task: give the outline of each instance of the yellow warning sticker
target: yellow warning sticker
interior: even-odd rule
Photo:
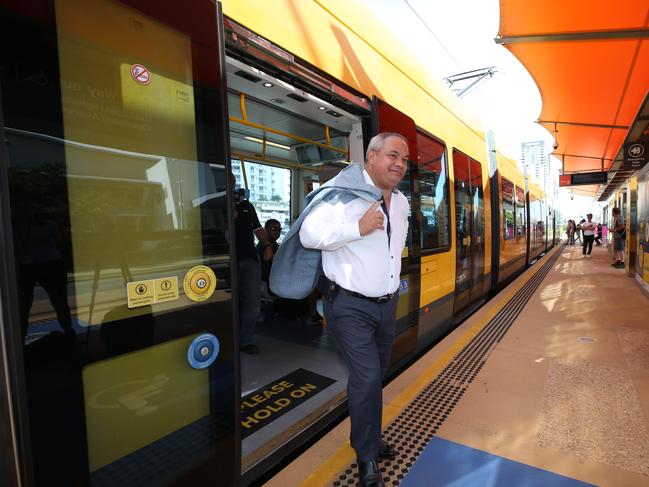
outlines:
[[[179,299],[178,280],[177,276],[163,278],[155,279],[154,290],[155,288],[154,302],[158,303]]]
[[[154,303],[154,280],[144,280],[127,283],[127,294],[128,308],[133,308],[148,305]]]
[[[405,246],[402,251],[401,257],[403,258],[407,258],[409,254],[409,250],[407,246]]]
[[[188,271],[185,276],[183,282],[183,287],[186,295],[191,299],[195,301],[202,301],[208,299],[213,293],[216,287],[217,279],[214,273],[209,267],[203,266],[195,266]]]

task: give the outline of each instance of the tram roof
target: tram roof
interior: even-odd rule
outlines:
[[[528,0],[524,2],[513,0],[500,0],[500,28],[496,42],[504,44],[527,69],[539,87],[543,102],[539,122],[552,133],[556,130],[557,147],[553,154],[563,161],[563,172],[602,171],[617,172],[621,162],[621,147],[624,142],[649,137],[645,116],[649,110],[646,99],[649,87],[649,3],[642,0],[623,0],[613,3],[602,0]],[[592,196],[601,195],[604,188],[593,189]],[[642,127],[633,123],[643,119]]]
[[[274,0],[272,12],[275,17],[269,17],[268,3],[260,0],[222,0],[225,15],[249,29],[368,97],[375,95],[412,117],[423,128],[446,139],[445,135],[433,130],[440,127],[430,122],[429,104],[421,102],[423,95],[438,103],[443,112],[457,121],[457,125],[446,124],[447,127],[463,126],[480,137],[484,138],[484,128],[481,122],[427,65],[423,65],[395,34],[360,0],[314,0],[310,1]]]

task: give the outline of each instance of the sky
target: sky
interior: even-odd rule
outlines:
[[[541,110],[542,102],[538,88],[528,72],[514,56],[504,47],[495,43],[499,25],[499,0],[362,0],[365,5],[398,36],[401,41],[422,64],[430,66],[431,72],[441,78],[472,70],[494,66],[498,69],[494,76],[485,80],[476,88],[467,93],[462,99],[494,134],[498,150],[510,158],[520,159],[522,142],[545,140],[547,153],[552,151],[552,134],[536,123]],[[560,207],[574,214],[573,219],[592,211],[596,219],[599,212],[599,204],[589,197],[571,195],[568,189],[560,188]],[[558,173],[561,163],[552,156],[551,164],[554,171]]]

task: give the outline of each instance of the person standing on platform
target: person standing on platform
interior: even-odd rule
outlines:
[[[576,224],[576,220],[573,220],[573,224],[575,224],[575,233],[574,231],[575,239],[574,237],[573,242],[574,244],[577,239],[581,245],[582,244],[581,231],[581,224],[586,220],[582,219],[579,224]]]
[[[614,248],[616,261],[611,265],[616,268],[624,268],[625,266],[624,261],[625,255],[624,255],[626,235],[626,228],[624,219],[620,213],[620,209],[616,207],[612,208],[613,222]]]
[[[601,241],[602,237],[602,227],[601,223],[597,223],[597,226],[596,233],[594,241],[597,246],[601,246],[602,245]]]
[[[592,251],[593,244],[595,237],[596,226],[594,222],[592,222],[592,214],[591,213],[587,214],[587,221],[581,222],[581,227],[583,234],[583,255],[590,255]]]
[[[319,279],[318,288],[325,296],[324,307],[325,318],[336,339],[339,349],[349,371],[347,390],[351,423],[351,444],[357,455],[361,486],[384,486],[377,463],[377,459],[393,459],[396,454],[395,447],[381,440],[382,398],[382,380],[387,371],[391,349],[394,339],[402,252],[404,248],[408,229],[408,200],[396,187],[407,170],[409,153],[407,140],[398,133],[382,133],[371,139],[367,150],[365,166],[362,176],[366,184],[378,188],[382,198],[372,203],[360,198],[332,203],[325,201],[318,203],[305,218],[298,234],[304,248],[321,249],[324,275]]]
[[[567,245],[573,245],[574,243],[574,238],[575,226],[572,220],[568,220],[566,233],[568,238]]]

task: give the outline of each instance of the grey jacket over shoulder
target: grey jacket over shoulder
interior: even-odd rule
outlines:
[[[341,202],[345,204],[357,198],[370,202],[378,201],[382,196],[381,192],[377,187],[367,184],[363,175],[363,165],[359,163],[354,163],[341,171],[338,175],[307,195],[305,208],[291,227],[273,260],[270,277],[270,287],[273,293],[285,298],[296,299],[302,299],[306,297],[315,289],[317,281],[322,271],[321,256],[321,250],[305,248],[300,241],[299,233],[302,223],[311,210],[320,202],[325,202],[333,205]]]

